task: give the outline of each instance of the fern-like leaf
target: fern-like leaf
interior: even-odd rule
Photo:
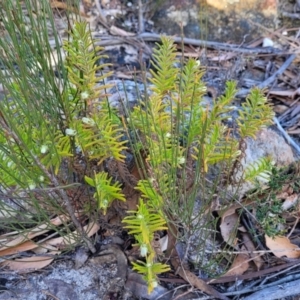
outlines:
[[[272,170],[274,163],[270,158],[260,158],[255,163],[248,165],[244,173],[244,180],[246,181],[253,182],[253,183],[258,180],[259,182],[268,183],[272,174]]]
[[[154,263],[150,261],[151,262],[148,261],[145,263],[141,261],[137,261],[137,263],[132,262],[133,266],[133,270],[137,271],[139,273],[144,275],[143,277],[146,282],[147,282],[148,286],[148,293],[149,295],[158,284],[158,280],[156,275],[159,274],[170,271],[170,267],[167,265],[159,263]]]
[[[267,104],[267,99],[259,88],[254,88],[251,92],[249,96],[247,97],[246,102],[242,104],[242,108],[243,108],[240,112],[240,116],[238,120],[239,130],[242,138],[249,137],[255,138],[255,136],[259,130],[267,126],[272,124],[272,120],[274,116],[274,112],[271,106]]]
[[[158,49],[154,49],[152,65],[157,70],[155,71],[150,70],[153,77],[149,80],[154,84],[153,90],[157,95],[163,96],[171,91],[175,89],[176,82],[179,70],[176,66],[176,64],[178,61],[176,58],[176,49],[174,43],[167,37],[163,36],[161,39],[162,44],[160,45]]]
[[[155,231],[167,229],[165,221],[159,213],[155,213],[153,209],[149,209],[142,199],[140,199],[137,211],[129,211],[130,215],[124,218],[123,222],[128,224],[124,227],[129,229],[129,233],[135,235],[142,235],[142,240],[144,244],[150,244],[153,237]]]
[[[86,182],[90,185],[94,187],[96,191],[94,194],[94,198],[96,199],[98,204],[98,208],[103,210],[103,214],[105,215],[108,207],[109,207],[113,200],[117,199],[118,200],[124,201],[126,200],[124,195],[121,191],[121,185],[118,183],[112,183],[112,178],[108,178],[108,174],[104,172],[99,172],[101,173],[95,173],[93,178],[86,176],[85,177]]]

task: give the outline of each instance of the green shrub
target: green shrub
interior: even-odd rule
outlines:
[[[111,74],[103,71],[108,65],[96,66],[100,57],[85,22],[75,22],[63,47],[66,59],[58,52],[58,74],[50,63],[53,54],[48,39],[48,25],[54,31],[56,49],[60,49],[60,42],[55,30],[52,13],[48,1],[24,1],[28,12],[35,6],[41,13],[36,17],[29,13],[29,31],[20,4],[9,0],[1,4],[1,16],[5,30],[5,38],[0,41],[1,52],[6,54],[1,60],[4,70],[0,76],[6,95],[0,103],[0,177],[2,193],[17,198],[26,195],[19,204],[28,216],[26,226],[21,225],[19,219],[15,219],[20,231],[25,230],[29,223],[33,225],[49,219],[52,215],[68,214],[91,250],[95,251],[93,244],[88,238],[76,216],[77,209],[72,204],[69,194],[76,187],[88,184],[94,188],[93,203],[89,209],[89,214],[98,210],[105,214],[113,200],[126,201],[120,183],[113,181],[102,166],[109,158],[123,164],[126,157],[127,142],[123,136],[130,137],[129,142],[137,163],[143,172],[136,188],[141,194],[137,211],[130,211],[128,216],[124,218],[125,227],[133,234],[145,260],[134,263],[134,269],[143,274],[148,284],[150,293],[157,283],[156,275],[169,269],[168,265],[158,262],[152,242],[155,231],[167,229],[172,221],[184,234],[175,236],[188,242],[194,231],[201,230],[207,234],[205,227],[212,221],[208,213],[214,192],[221,192],[216,186],[236,181],[235,174],[244,154],[246,137],[253,137],[263,127],[271,124],[273,113],[261,91],[254,88],[242,108],[237,123],[236,132],[226,126],[224,121],[231,109],[237,85],[233,82],[227,82],[225,93],[209,105],[204,102],[206,88],[202,79],[203,69],[196,59],[177,59],[175,46],[170,38],[164,37],[154,51],[150,83],[145,85],[149,91],[132,111],[124,107],[128,117],[123,123],[111,108],[105,95],[106,81]],[[272,164],[266,160],[261,160],[247,170],[241,180],[253,181],[257,177],[267,178]],[[78,174],[74,166],[80,160],[82,164],[81,179],[75,180],[73,174]],[[211,183],[206,177],[215,167],[220,170]],[[200,193],[201,206],[196,216],[193,209]],[[1,210],[8,210],[5,201],[0,201]],[[56,229],[62,236],[65,229]],[[49,193],[49,187],[53,189],[54,193]]]

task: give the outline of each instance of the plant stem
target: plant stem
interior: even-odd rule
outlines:
[[[89,237],[87,237],[85,232],[84,231],[82,226],[77,218],[76,218],[74,209],[67,194],[64,189],[59,188],[61,187],[56,177],[51,174],[40,161],[32,152],[30,149],[29,152],[33,159],[35,163],[43,172],[47,177],[51,183],[54,187],[58,188],[58,192],[63,202],[62,204],[65,205],[66,209],[69,214],[71,218],[71,219],[81,235],[83,240],[84,240],[88,247],[91,252],[94,253],[96,252],[96,249]],[[10,136],[20,145],[24,145],[23,141],[8,127],[4,119],[5,118],[0,118],[0,123],[3,129],[7,132],[8,136]]]

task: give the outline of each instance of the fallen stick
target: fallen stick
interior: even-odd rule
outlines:
[[[281,299],[286,297],[295,295],[300,293],[300,279],[294,281],[278,285],[273,287],[269,287],[254,293],[253,294],[249,296],[244,298],[244,300],[249,300],[266,299],[270,300]]]

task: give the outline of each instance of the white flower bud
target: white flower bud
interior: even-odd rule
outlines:
[[[48,146],[46,145],[42,145],[40,151],[43,155],[44,154],[48,151]]]
[[[141,220],[142,219],[145,217],[141,214],[137,214],[137,218]]]
[[[178,164],[184,164],[186,160],[185,161],[185,157],[178,157],[177,160]]]
[[[80,95],[82,100],[84,100],[88,99],[89,95],[90,94],[86,91],[82,92]]]
[[[165,138],[170,138],[171,136],[172,135],[168,132],[168,134],[167,132],[165,136],[167,137]]]
[[[152,280],[152,287],[155,288],[158,286],[158,282],[156,280]]]
[[[95,121],[93,119],[85,117],[83,117],[82,120],[83,123],[88,125],[93,126],[95,125]]]
[[[31,182],[28,187],[30,191],[31,190],[32,190],[36,188],[36,187],[35,183]]]
[[[147,255],[148,251],[147,245],[146,244],[142,244],[140,247],[140,254],[143,258],[144,257]]]
[[[152,267],[153,264],[151,263],[147,263],[146,266],[148,268]]]
[[[71,136],[75,136],[77,134],[76,130],[69,128],[67,128],[65,132],[67,134],[65,135]]]
[[[155,178],[151,177],[148,179],[151,184],[155,183]]]

